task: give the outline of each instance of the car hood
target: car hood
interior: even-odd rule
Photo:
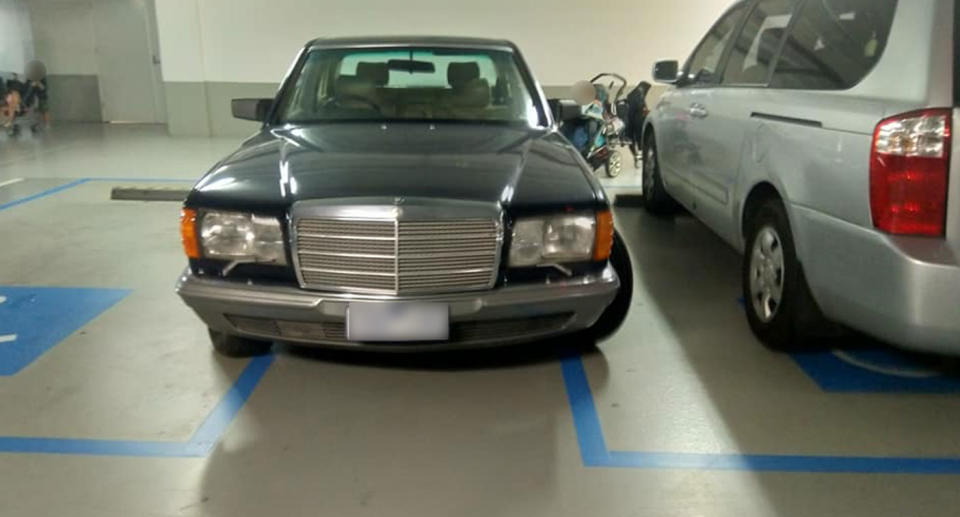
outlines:
[[[256,135],[202,178],[187,199],[187,206],[284,213],[295,201],[326,198],[417,197],[492,202],[519,210],[555,209],[559,206],[574,208],[594,207],[605,201],[602,190],[568,143],[555,132],[538,129],[485,125],[397,123],[341,123],[266,130]]]

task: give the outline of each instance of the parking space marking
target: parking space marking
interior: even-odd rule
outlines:
[[[16,334],[10,334],[6,335],[0,334],[0,343],[4,343],[11,342],[16,340]],[[0,295],[0,304],[5,303],[7,299],[5,296]]]
[[[0,306],[0,337],[12,336],[0,350],[0,377],[14,375],[27,367],[48,351],[127,296],[130,291],[125,289],[50,287],[27,286],[0,286],[5,300]]]
[[[196,179],[156,178],[121,178],[99,177],[86,177],[77,179],[23,198],[0,204],[0,211],[68,190],[87,183],[96,182],[135,182],[158,183],[196,182]]]
[[[0,437],[0,453],[19,453],[151,457],[203,457],[209,455],[247,401],[274,361],[273,354],[251,359],[234,383],[188,441],[182,442],[58,438],[28,437]]]
[[[0,181],[0,188],[1,188],[15,184],[24,181],[24,178],[15,178],[8,180],[4,181]]]
[[[939,475],[960,475],[960,457],[941,457],[850,456],[745,454],[621,451],[610,451],[607,447],[598,413],[581,357],[571,356],[562,359],[562,372],[566,390],[572,413],[574,426],[584,467],[681,470],[685,469],[817,473],[914,474]]]
[[[86,178],[71,181],[65,184],[45,190],[35,194],[1,204],[0,205],[0,211],[4,210],[45,197],[70,189],[88,182],[90,180]]]

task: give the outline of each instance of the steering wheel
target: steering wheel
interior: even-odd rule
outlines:
[[[364,97],[356,95],[342,95],[338,96],[334,99],[334,103],[340,107],[344,107],[340,104],[344,101],[352,101],[359,102],[363,103],[367,105],[377,112],[378,114],[382,115],[382,110],[380,106],[376,103]]]

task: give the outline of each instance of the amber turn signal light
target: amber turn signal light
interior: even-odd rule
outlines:
[[[593,261],[602,261],[606,260],[610,257],[613,243],[614,233],[614,221],[612,212],[609,211],[597,212],[596,219],[596,232]]]
[[[195,210],[186,208],[181,210],[180,227],[181,238],[184,250],[187,256],[192,259],[197,259],[201,258],[196,230],[197,214]]]

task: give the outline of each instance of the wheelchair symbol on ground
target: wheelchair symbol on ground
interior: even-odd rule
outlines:
[[[0,334],[0,343],[4,343],[11,342],[16,340],[16,334]],[[0,304],[6,303],[6,297],[0,295]]]
[[[29,365],[53,347],[125,297],[130,291],[121,289],[13,286],[0,286],[0,376],[14,375]]]
[[[936,358],[924,358],[891,348],[879,348],[836,350],[806,354],[794,354],[793,359],[822,389],[829,392],[946,393],[960,392],[960,374],[948,373],[947,369],[936,368]]]

